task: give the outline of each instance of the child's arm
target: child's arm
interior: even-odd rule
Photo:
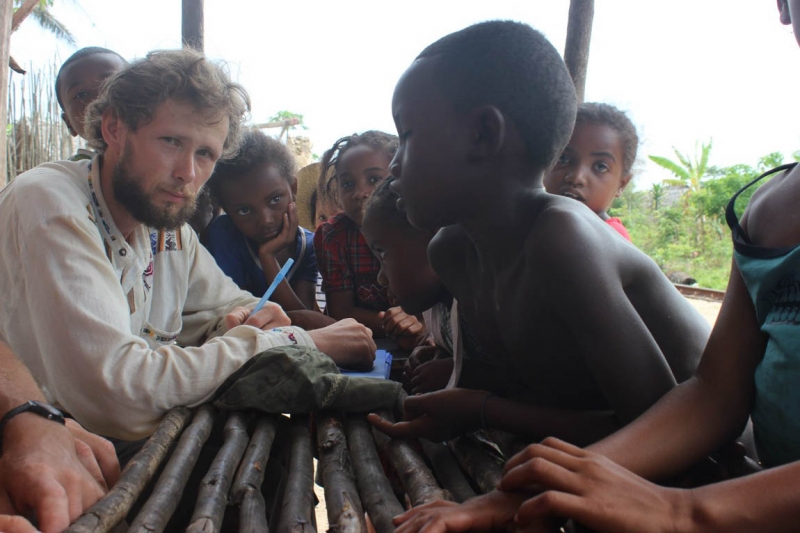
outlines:
[[[330,291],[326,292],[326,312],[332,317],[338,320],[346,318],[353,318],[371,329],[376,338],[385,336],[379,312],[359,307],[355,305],[355,298],[352,290],[343,290],[339,291]]]
[[[565,439],[584,444],[596,441],[616,430],[618,426],[615,416],[609,411],[586,411],[544,408],[504,399],[484,391],[454,388],[408,397],[404,403],[405,421],[392,423],[374,414],[370,414],[370,420],[378,429],[395,438],[424,437],[434,441],[448,440],[465,432],[487,428],[499,429],[534,439],[540,439],[547,435],[558,435]]]

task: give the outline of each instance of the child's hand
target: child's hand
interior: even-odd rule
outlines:
[[[289,204],[287,211],[283,216],[283,225],[280,233],[274,238],[261,244],[258,250],[259,260],[263,263],[272,258],[282,250],[294,244],[297,236],[298,224],[298,220],[296,204],[293,202]]]
[[[404,367],[404,373],[409,380],[412,376],[414,370],[421,364],[427,362],[436,358],[441,349],[434,345],[423,345],[415,348],[407,360]]]
[[[419,394],[444,389],[447,385],[453,370],[453,358],[446,359],[436,359],[422,364],[416,367],[411,376],[410,384],[411,394]]]
[[[504,467],[504,474],[498,487],[502,491],[529,491],[533,486],[547,491],[526,500],[519,508],[516,515],[516,523],[523,528],[548,516],[570,517],[595,531],[641,531],[643,524],[648,524],[647,531],[690,530],[692,516],[691,491],[659,487],[604,457],[551,437],[538,444],[531,445],[513,457]]]
[[[402,349],[407,350],[411,350],[423,343],[427,338],[427,331],[424,324],[413,315],[406,314],[399,305],[381,313],[378,315],[385,333],[389,337]]]
[[[473,498],[459,505],[452,502],[438,501],[416,507],[394,518],[393,523],[397,526],[396,533],[411,533],[423,530],[427,533],[437,533],[471,531],[502,531],[512,529],[514,514],[525,496],[516,494],[504,493],[496,491]]]
[[[455,388],[409,397],[404,401],[404,421],[393,423],[373,413],[368,416],[369,421],[379,430],[394,438],[423,437],[435,442],[441,442],[455,437],[468,431],[480,428],[480,412],[482,404],[488,392]]]

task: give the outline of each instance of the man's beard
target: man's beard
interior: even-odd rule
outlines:
[[[137,220],[149,227],[168,230],[179,228],[192,217],[196,209],[196,196],[184,189],[180,192],[187,195],[185,202],[180,208],[176,209],[176,205],[168,203],[161,208],[152,202],[150,193],[146,192],[141,185],[141,180],[132,174],[126,158],[130,150],[125,150],[114,168],[112,183],[114,198],[120,204]]]

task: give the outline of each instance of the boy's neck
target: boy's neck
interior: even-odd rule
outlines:
[[[480,255],[496,254],[500,257],[507,257],[506,247],[509,253],[516,253],[529,234],[531,226],[544,205],[540,201],[546,194],[540,177],[536,180],[518,180],[503,178],[508,183],[513,185],[502,190],[498,190],[496,194],[486,200],[487,207],[480,212],[478,216],[463,220],[458,223],[465,231],[476,247]]]

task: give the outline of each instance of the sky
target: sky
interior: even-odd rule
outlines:
[[[711,165],[756,164],[760,157],[777,150],[788,159],[800,146],[800,106],[794,97],[800,85],[800,51],[789,27],[780,25],[775,0],[672,0],[668,2],[633,0],[596,0],[585,100],[611,103],[627,112],[638,129],[641,141],[634,182],[641,190],[671,176],[646,158],[649,154],[674,158],[673,148],[693,155],[698,142],[713,141]],[[310,137],[314,153],[321,155],[339,137],[373,128],[395,133],[390,110],[394,84],[418,53],[435,39],[479,21],[509,18],[527,23],[542,32],[562,54],[566,35],[569,0],[406,0],[399,2],[348,0],[329,1],[205,0],[205,52],[209,57],[226,62],[231,76],[249,91],[253,104],[251,120],[260,124],[281,109],[303,114],[308,130],[296,133]],[[180,47],[181,0],[56,0],[52,12],[74,33],[78,46],[105,46],[130,59],[144,56],[149,50]],[[11,38],[11,54],[21,65],[34,69],[62,61],[77,49],[59,43],[28,19]]]

